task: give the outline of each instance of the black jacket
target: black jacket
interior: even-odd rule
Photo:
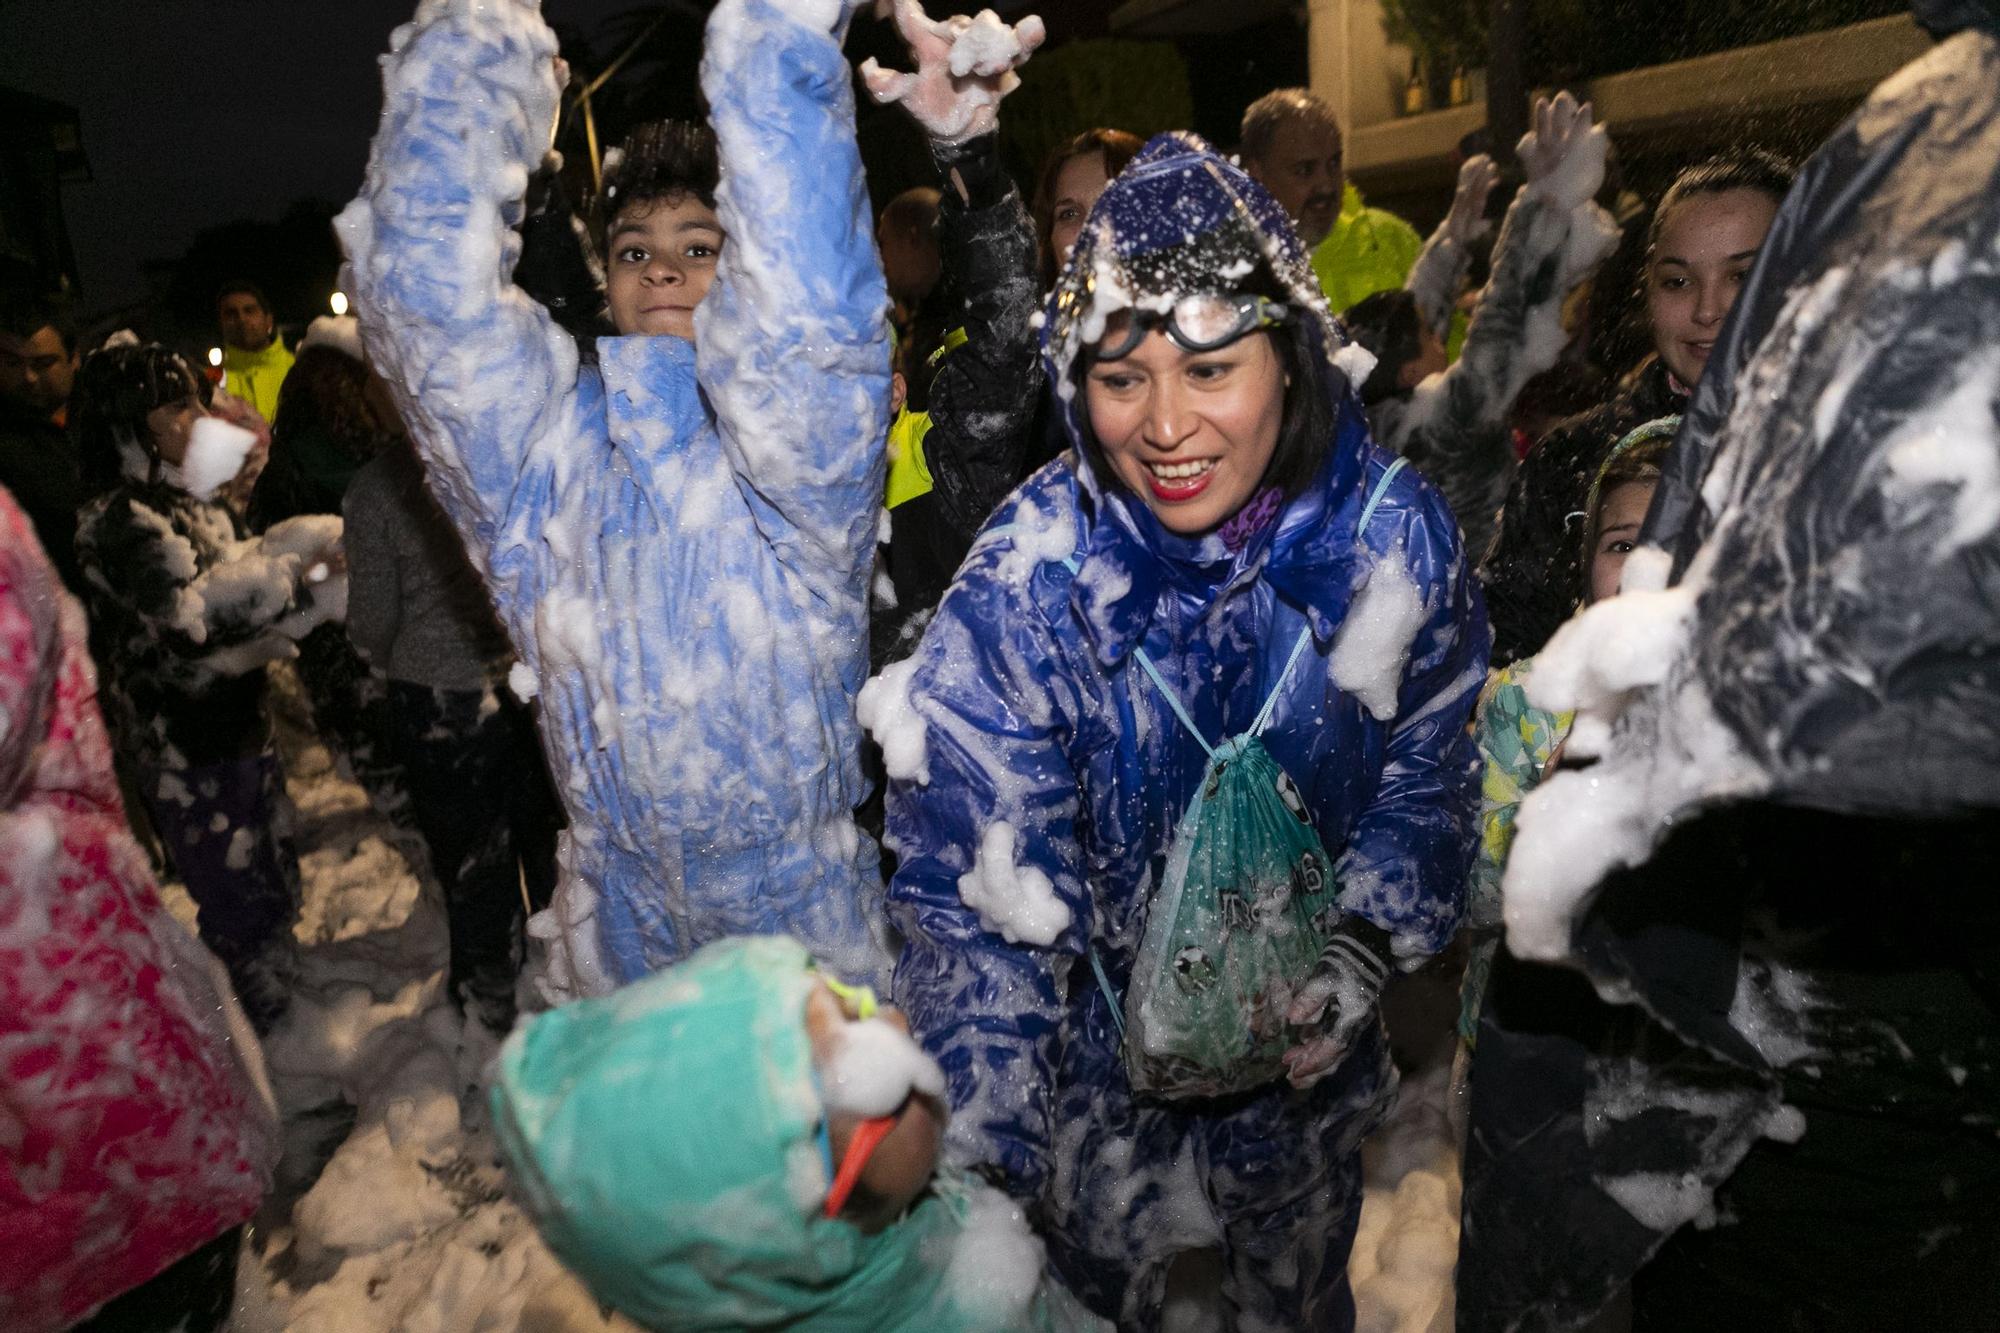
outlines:
[[[893,510],[888,565],[896,594],[895,621],[905,623],[935,606],[993,508],[1050,455],[1039,443],[1037,412],[1043,380],[1037,333],[1036,244],[1031,220],[999,160],[996,136],[986,136],[959,147],[937,150],[943,183],[938,230],[945,280],[961,297],[965,342],[942,356],[928,388],[929,433],[923,446],[933,489]]]
[[[294,655],[292,641],[322,619],[298,558],[279,553],[286,543],[282,527],[267,540],[246,539],[236,516],[222,503],[202,501],[165,484],[126,482],[89,503],[78,518],[77,547],[90,605],[92,649],[102,676],[102,697],[114,737],[127,758],[150,770],[197,767],[253,755],[269,742],[269,725],[262,708],[265,663]]]
[[[1991,886],[2000,880],[2000,520],[1990,486],[2000,412],[2000,26],[1986,5],[1920,2],[1918,18],[1949,40],[1883,85],[1809,163],[1781,210],[1696,394],[1627,578],[1635,568],[1693,590],[1684,635],[1673,636],[1655,676],[1600,713],[1591,788],[1655,793],[1632,816],[1658,845],[1644,865],[1608,873],[1570,917],[1570,967],[1497,966],[1474,1061],[1457,1310],[1461,1329],[1573,1327],[1635,1274],[1636,1327],[1689,1326],[1692,1310],[1727,1311],[1745,1327],[1989,1327],[2000,1297],[2000,915]],[[1540,864],[1576,844],[1546,832]],[[1685,1230],[1710,1203],[1724,1226]]]
[[[1650,421],[1684,411],[1687,399],[1657,357],[1645,363],[1610,402],[1558,424],[1527,454],[1510,484],[1493,543],[1479,569],[1494,635],[1493,664],[1498,667],[1535,654],[1580,605],[1587,584],[1583,555],[1584,511],[1592,485],[1614,446],[1631,430]]]
[[[68,590],[81,595],[83,586],[76,562],[74,542],[77,512],[87,498],[73,441],[46,415],[9,400],[0,399],[0,485],[10,491],[32,524],[38,538]]]

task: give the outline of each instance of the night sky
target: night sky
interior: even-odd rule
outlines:
[[[415,12],[415,0],[0,0],[0,83],[78,107],[94,181],[64,186],[64,206],[81,273],[85,309],[102,310],[143,297],[142,262],[181,255],[200,229],[238,218],[275,219],[293,199],[310,195],[343,204],[357,190],[381,99],[377,57],[394,26]],[[635,0],[545,0],[549,21],[592,34],[605,19],[637,8]]]

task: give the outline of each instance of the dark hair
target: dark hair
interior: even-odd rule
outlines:
[[[1057,185],[1061,172],[1070,162],[1094,154],[1102,155],[1107,179],[1116,178],[1145,145],[1138,136],[1122,130],[1101,127],[1086,131],[1049,152],[1042,164],[1031,208],[1038,248],[1042,287],[1045,291],[1054,284],[1061,258],[1053,253],[1052,238]]]
[[[154,409],[196,399],[206,406],[213,392],[209,383],[180,354],[156,343],[140,345],[128,344],[101,349],[85,359],[77,375],[71,401],[70,422],[85,483],[94,495],[111,489],[126,479],[125,463],[135,448],[150,456],[153,447],[147,417]]]
[[[1647,237],[1646,266],[1650,264],[1670,214],[1680,205],[1696,197],[1746,190],[1765,194],[1779,204],[1790,191],[1796,172],[1793,164],[1787,159],[1762,148],[1750,147],[1728,150],[1682,170],[1665,193],[1651,219]]]
[[[900,229],[916,234],[928,234],[936,224],[941,202],[941,193],[936,187],[920,186],[906,190],[888,202],[880,214],[877,225],[880,230]]]
[[[663,120],[639,125],[607,161],[599,203],[599,242],[608,245],[608,235],[619,214],[628,207],[691,196],[713,210],[720,174],[716,137],[708,126],[691,121]]]
[[[1304,87],[1277,89],[1259,98],[1246,109],[1239,132],[1239,156],[1245,164],[1265,159],[1281,126],[1289,123],[1302,122],[1331,128],[1339,137],[1340,127],[1332,105]]]
[[[254,283],[246,279],[238,278],[223,283],[216,290],[213,304],[219,307],[224,299],[232,295],[243,294],[251,295],[267,315],[273,315],[273,307],[262,289]]]
[[[367,398],[372,373],[366,364],[334,346],[313,345],[299,352],[283,382],[271,425],[274,454],[287,450],[295,438],[318,429],[336,445],[359,461],[372,454],[385,428]]]
[[[1660,431],[1616,451],[1601,470],[1589,494],[1585,516],[1582,552],[1585,570],[1589,570],[1601,533],[1601,519],[1605,501],[1621,486],[1638,483],[1658,483],[1662,476],[1664,457],[1674,442],[1675,432],[1667,427],[1669,421],[1678,424],[1678,417],[1647,424],[1643,429]]]
[[[1249,336],[1268,336],[1280,362],[1286,384],[1278,439],[1261,485],[1276,486],[1287,501],[1302,493],[1319,474],[1331,444],[1337,422],[1335,408],[1329,398],[1325,376],[1329,368],[1326,355],[1312,331],[1315,316],[1297,308],[1296,301],[1266,265],[1233,289],[1292,304],[1295,312],[1282,326]],[[1111,490],[1128,489],[1110,464],[1091,427],[1087,410],[1079,403],[1077,412],[1079,445],[1101,483]],[[1087,354],[1076,357],[1071,371],[1081,396],[1091,358]]]
[[[1422,353],[1422,318],[1415,296],[1403,288],[1373,294],[1353,306],[1340,317],[1354,341],[1376,357],[1376,364],[1365,384],[1358,387],[1365,406],[1373,406],[1404,391],[1400,378],[1403,368]]]
[[[47,327],[56,333],[66,354],[74,356],[77,349],[77,326],[68,303],[57,298],[43,295],[8,303],[0,314],[0,330],[25,340]]]

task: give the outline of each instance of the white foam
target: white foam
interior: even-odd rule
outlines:
[[[878,1017],[848,1024],[840,1033],[839,1044],[822,1071],[825,1108],[869,1118],[894,1114],[914,1093],[942,1099],[945,1089],[942,1071],[908,1034]]]
[[[1038,868],[1016,864],[1018,834],[1013,825],[1003,820],[990,824],[983,834],[973,869],[957,881],[961,900],[976,913],[983,928],[1000,935],[1009,942],[1049,947],[1072,923],[1071,909],[1056,896],[1050,878]]]
[[[1399,549],[1378,560],[1361,592],[1355,598],[1341,624],[1329,663],[1329,673],[1336,686],[1357,698],[1377,720],[1388,721],[1396,717],[1402,679],[1413,641],[1425,618],[1424,595],[1411,578]]]

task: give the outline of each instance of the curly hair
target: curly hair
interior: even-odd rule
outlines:
[[[597,237],[601,249],[619,212],[634,205],[649,205],[656,201],[692,197],[713,210],[720,176],[719,154],[714,132],[706,125],[688,121],[666,120],[644,123],[632,131],[620,146],[606,156],[602,193],[597,202]]]
[[[317,429],[360,459],[370,455],[385,426],[367,397],[371,373],[367,365],[333,346],[316,345],[301,351],[283,383],[272,423],[273,453],[283,451],[291,439]]]

